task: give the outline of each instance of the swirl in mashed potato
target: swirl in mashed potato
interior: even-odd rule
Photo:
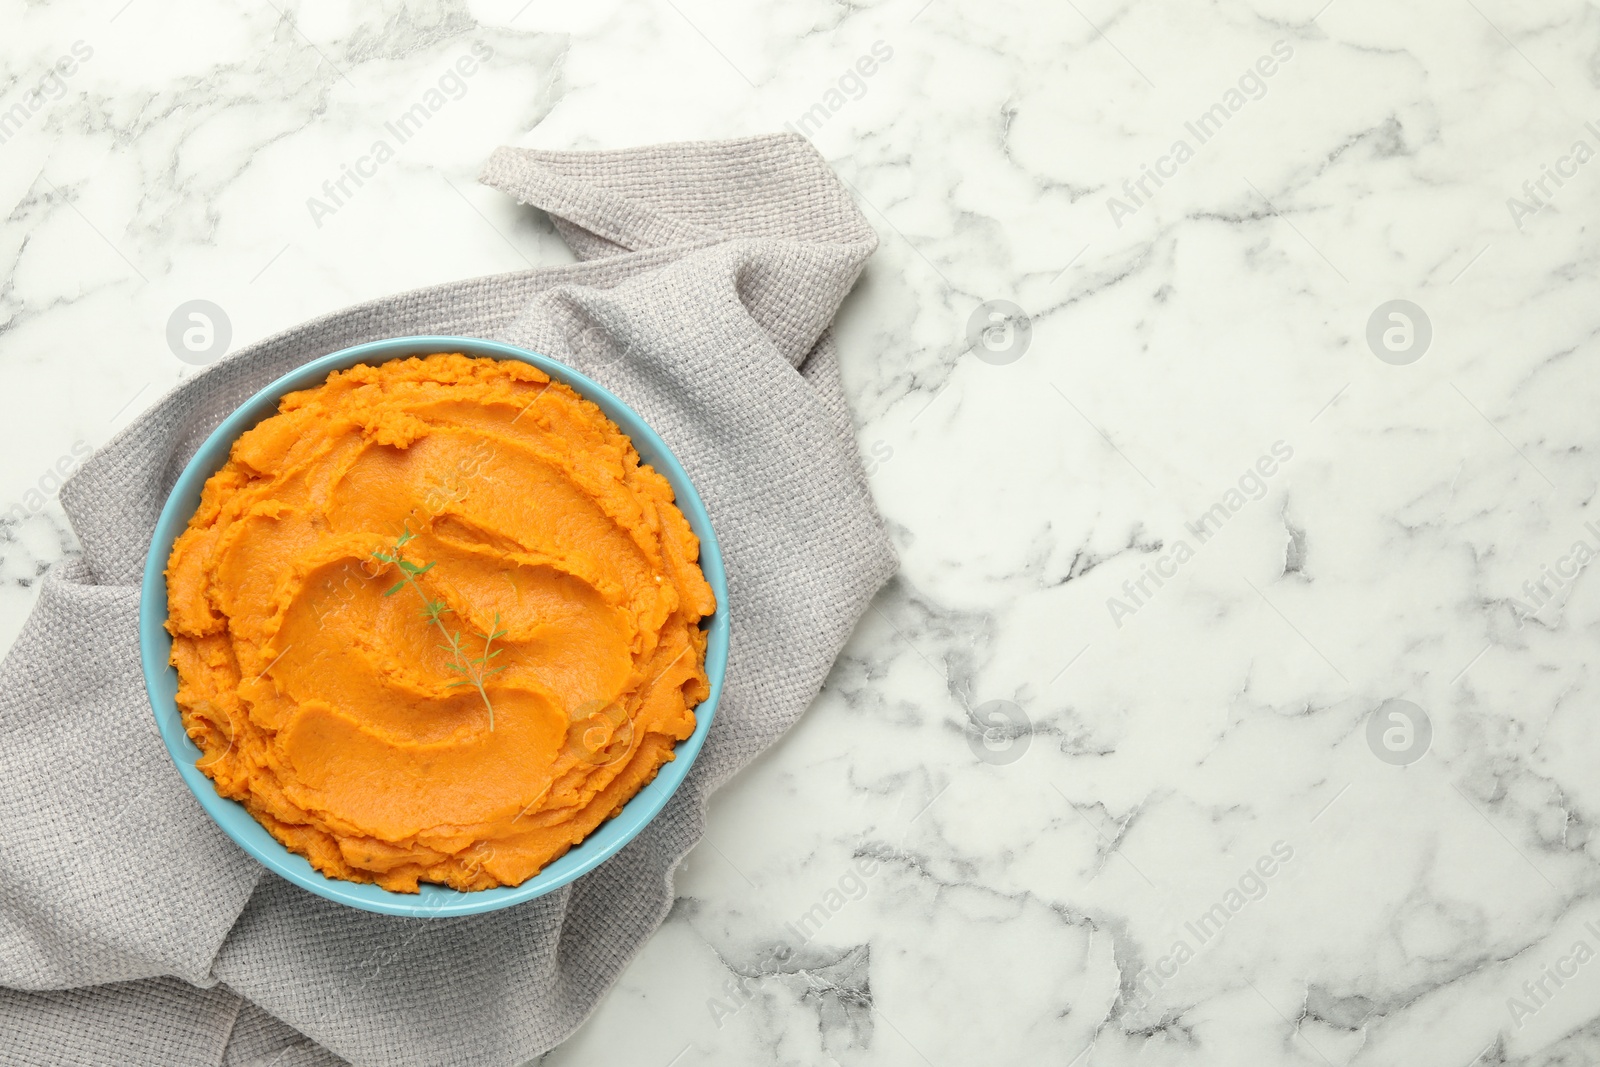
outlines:
[[[167,563],[169,621],[183,722],[220,794],[241,802],[272,835],[328,876],[414,892],[422,881],[468,890],[521,883],[576,844],[650,782],[695,725],[694,707],[708,695],[703,620],[716,605],[697,562],[698,542],[663,476],[641,461],[630,441],[595,405],[526,363],[440,354],[336,371],[321,386],[285,396],[277,413],[237,439]],[[503,630],[485,698],[459,674],[411,588],[387,595],[400,573],[372,556],[409,530],[405,559],[434,565],[417,578],[426,596],[448,607],[442,620],[472,656],[483,652],[483,635]]]

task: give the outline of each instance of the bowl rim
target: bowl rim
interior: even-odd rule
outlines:
[[[451,917],[485,913],[538,898],[590,872],[630,843],[662,810],[688,774],[711,728],[725,680],[730,628],[726,575],[719,545],[705,505],[679,459],[641,416],[599,383],[548,356],[499,341],[451,335],[415,335],[367,341],[310,360],[257,391],[223,419],[189,459],[171,488],[152,532],[142,580],[139,613],[140,656],[147,692],[160,736],[182,779],[214,823],[248,854],[281,878],[321,897],[365,911],[411,917]],[[520,885],[465,892],[424,882],[417,894],[391,892],[373,884],[329,878],[271,836],[239,802],[222,797],[196,763],[201,753],[186,734],[175,699],[177,675],[170,663],[171,637],[164,627],[168,615],[165,570],[174,543],[194,513],[205,482],[226,462],[239,435],[277,413],[283,395],[322,384],[332,372],[364,363],[450,352],[530,363],[592,402],[628,436],[642,459],[669,480],[678,505],[700,541],[700,566],[716,597],[716,609],[701,623],[707,632],[706,668],[711,690],[695,710],[696,726],[690,737],[675,746],[673,760],[661,766],[654,780],[568,851]]]

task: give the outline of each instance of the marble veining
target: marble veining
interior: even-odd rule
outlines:
[[[869,478],[903,560],[799,726],[715,798],[707,836],[679,873],[674,911],[584,1028],[544,1062],[879,1064],[1567,1064],[1600,1062],[1600,881],[1595,579],[1600,307],[1600,15],[1581,2],[1283,0],[1007,3],[943,0],[743,5],[717,0],[250,5],[112,0],[8,7],[0,77],[0,639],[16,637],[45,569],[76,551],[54,492],[77,462],[213,353],[216,333],[175,313],[197,299],[221,309],[231,348],[350,302],[427,283],[571,259],[549,222],[471,181],[494,145],[582,148],[797,129],[828,157],[884,240],[838,322],[839,345]]]

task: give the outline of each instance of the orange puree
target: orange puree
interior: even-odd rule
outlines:
[[[467,890],[522,883],[577,843],[647,785],[695,726],[694,707],[709,694],[700,621],[714,610],[714,597],[697,563],[698,544],[667,483],[596,406],[528,364],[441,354],[334,372],[323,385],[285,396],[277,414],[238,438],[229,461],[206,485],[200,505],[168,561],[169,621],[183,720],[219,793],[242,803],[273,836],[330,876],[412,893],[423,880]],[[498,630],[480,695],[445,644],[452,633],[470,662]],[[399,556],[421,570],[411,588],[397,565],[375,559],[409,531]],[[445,633],[424,614],[432,600]]]

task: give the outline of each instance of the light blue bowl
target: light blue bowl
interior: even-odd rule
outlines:
[[[708,734],[723,686],[729,643],[728,591],[718,543],[703,503],[679,461],[639,415],[599,384],[550,358],[501,343],[464,337],[425,336],[389,339],[361,344],[314,360],[265,387],[223,421],[198,450],[179,477],[156,524],[144,573],[140,610],[141,657],[147,688],[160,733],[183,779],[208,814],[242,848],[276,874],[319,896],[366,911],[414,917],[450,917],[488,912],[539,897],[582,876],[619,851],[660,812],[689,771]],[[461,352],[471,356],[517,360],[534,365],[596,404],[632,441],[641,458],[669,480],[678,504],[700,541],[700,565],[717,598],[716,611],[705,621],[708,637],[705,667],[710,681],[709,697],[696,708],[697,726],[690,737],[675,747],[676,758],[662,767],[655,780],[580,843],[522,885],[469,892],[424,883],[419,894],[392,893],[377,886],[328,878],[277,841],[238,803],[220,796],[209,778],[195,766],[202,753],[186,735],[175,700],[178,678],[170,664],[171,638],[165,628],[168,601],[164,570],[174,543],[196,510],[205,481],[227,462],[232,445],[242,433],[275,414],[284,394],[321,384],[331,372],[356,365],[441,352]]]

